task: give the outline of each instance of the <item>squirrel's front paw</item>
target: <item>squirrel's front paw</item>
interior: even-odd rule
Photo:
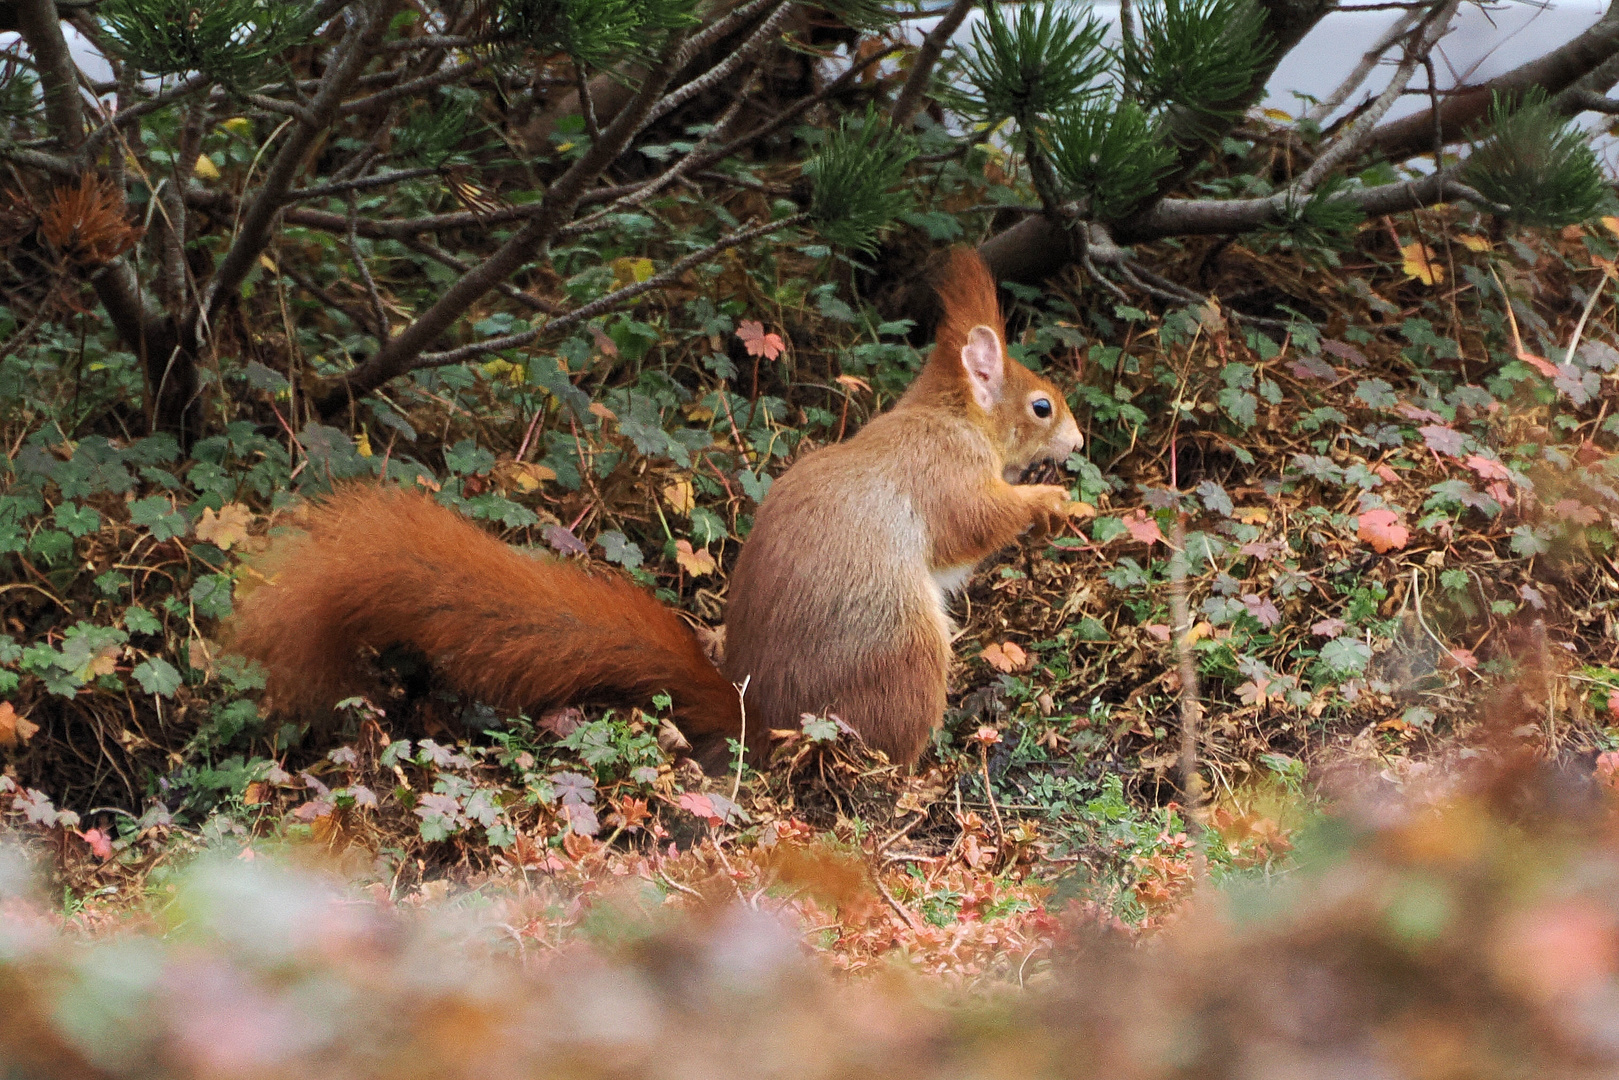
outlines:
[[[1067,489],[1057,485],[1034,485],[1026,488],[1026,499],[1030,502],[1031,533],[1034,539],[1042,539],[1049,535],[1062,532],[1068,525],[1074,505],[1071,501]]]

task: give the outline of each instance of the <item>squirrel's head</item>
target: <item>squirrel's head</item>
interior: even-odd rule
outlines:
[[[1061,465],[1083,442],[1078,426],[1060,391],[1052,384],[1007,355],[999,330],[982,324],[971,327],[958,353],[971,401],[982,411],[986,430],[1002,456],[1004,479],[1015,483],[1033,465],[1050,461]]]
[[[990,438],[1001,455],[1005,479],[1015,483],[1035,464],[1051,461],[1062,464],[1083,442],[1079,429],[1061,393],[1052,383],[1029,370],[1007,353],[1001,314],[993,280],[979,256],[971,248],[954,248],[938,289],[944,311],[936,335],[936,348],[916,387],[918,399],[955,400]]]

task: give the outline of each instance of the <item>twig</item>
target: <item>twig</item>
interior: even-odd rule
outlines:
[[[903,920],[912,931],[919,932],[923,929],[913,914],[894,897],[878,876],[874,872],[872,880],[875,886],[884,900]]]
[[[996,827],[998,845],[1004,844],[1005,835],[1004,824],[994,797],[987,759],[987,743],[980,742],[981,762],[981,769],[985,784],[986,795]]]
[[[1371,136],[1373,129],[1398,99],[1412,78],[1417,67],[1447,29],[1456,11],[1459,0],[1445,0],[1428,18],[1420,33],[1407,46],[1404,55],[1389,84],[1365,111],[1331,144],[1324,149],[1316,160],[1295,182],[1271,198],[1280,202],[1294,201],[1312,191],[1336,169],[1361,149]]]
[[[1175,649],[1181,686],[1181,734],[1180,765],[1183,797],[1186,801],[1189,830],[1196,836],[1201,835],[1204,788],[1198,769],[1199,728],[1202,714],[1197,667],[1190,638],[1192,627],[1188,600],[1185,513],[1178,510],[1172,528],[1170,570],[1170,607],[1175,626]]]
[[[693,267],[711,258],[717,253],[768,233],[795,226],[808,218],[808,214],[801,212],[782,219],[732,233],[701,250],[685,257],[647,280],[620,289],[533,329],[480,342],[443,352],[421,354],[406,370],[411,370],[457,363],[486,353],[525,345],[548,333],[559,332],[608,311],[646,292],[665,286]]]
[[[777,34],[780,27],[793,12],[795,4],[783,3],[737,49],[707,72],[667,94],[650,109],[640,126],[642,130],[699,94],[717,85],[768,44]]]
[[[352,190],[347,196],[348,206],[349,228],[346,239],[349,253],[362,279],[372,306],[379,341],[385,343],[390,333],[390,321],[378,288],[364,256],[360,249],[355,230],[355,223],[358,216],[357,200]]]
[[[1459,668],[1473,674],[1475,678],[1482,680],[1483,677],[1479,675],[1469,667],[1459,662],[1455,654],[1437,635],[1431,628],[1426,621],[1422,607],[1418,568],[1412,567],[1412,586],[1415,612],[1419,623],[1430,638]]]
[[[751,680],[750,672],[736,688],[739,700],[740,726],[738,740],[739,745],[731,801],[735,802],[738,796],[746,754],[746,718],[745,695]]]
[[[1306,112],[1305,118],[1318,124],[1324,121],[1338,108],[1362,85],[1388,49],[1407,33],[1417,18],[1417,11],[1409,11],[1391,25],[1384,33],[1362,56],[1356,66],[1334,91]]]

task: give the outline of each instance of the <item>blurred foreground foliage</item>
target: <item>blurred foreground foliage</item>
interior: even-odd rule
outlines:
[[[1043,905],[1020,917],[977,908],[935,953],[945,952],[1000,921],[1017,926],[980,977],[931,982],[888,964],[872,979],[834,978],[809,947],[834,934],[918,944],[857,864],[829,838],[791,829],[730,858],[709,842],[663,857],[655,851],[609,875],[589,876],[590,855],[563,870],[469,889],[430,889],[395,901],[386,882],[352,885],[335,868],[294,870],[266,844],[221,843],[158,889],[133,917],[64,912],[30,887],[20,850],[0,847],[0,1059],[7,1077],[694,1076],[1076,1077],[1607,1076],[1619,1063],[1619,852],[1611,760],[1593,777],[1552,772],[1511,750],[1407,777],[1401,789],[1368,774],[1339,793],[1337,812],[1303,833],[1297,869],[1279,882],[1204,889],[1144,945],[1089,904]]]

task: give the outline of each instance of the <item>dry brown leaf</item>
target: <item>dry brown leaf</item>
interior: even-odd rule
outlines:
[[[662,489],[662,495],[667,506],[675,513],[683,516],[689,514],[695,504],[693,485],[689,479],[680,478],[673,481]]]
[[[252,513],[247,507],[237,503],[227,503],[216,514],[210,507],[204,509],[194,528],[195,537],[199,540],[211,543],[224,550],[230,550],[233,546],[248,539]]]
[[[11,703],[0,701],[0,748],[13,748],[21,744],[26,744],[39,729],[38,725],[17,714]]]
[[[718,567],[713,557],[706,548],[694,549],[688,540],[678,540],[676,544],[676,560],[679,566],[695,576],[704,576],[715,572]]]
[[[979,654],[991,667],[1004,673],[1011,673],[1021,669],[1028,663],[1028,657],[1023,648],[1012,642],[992,643]]]

